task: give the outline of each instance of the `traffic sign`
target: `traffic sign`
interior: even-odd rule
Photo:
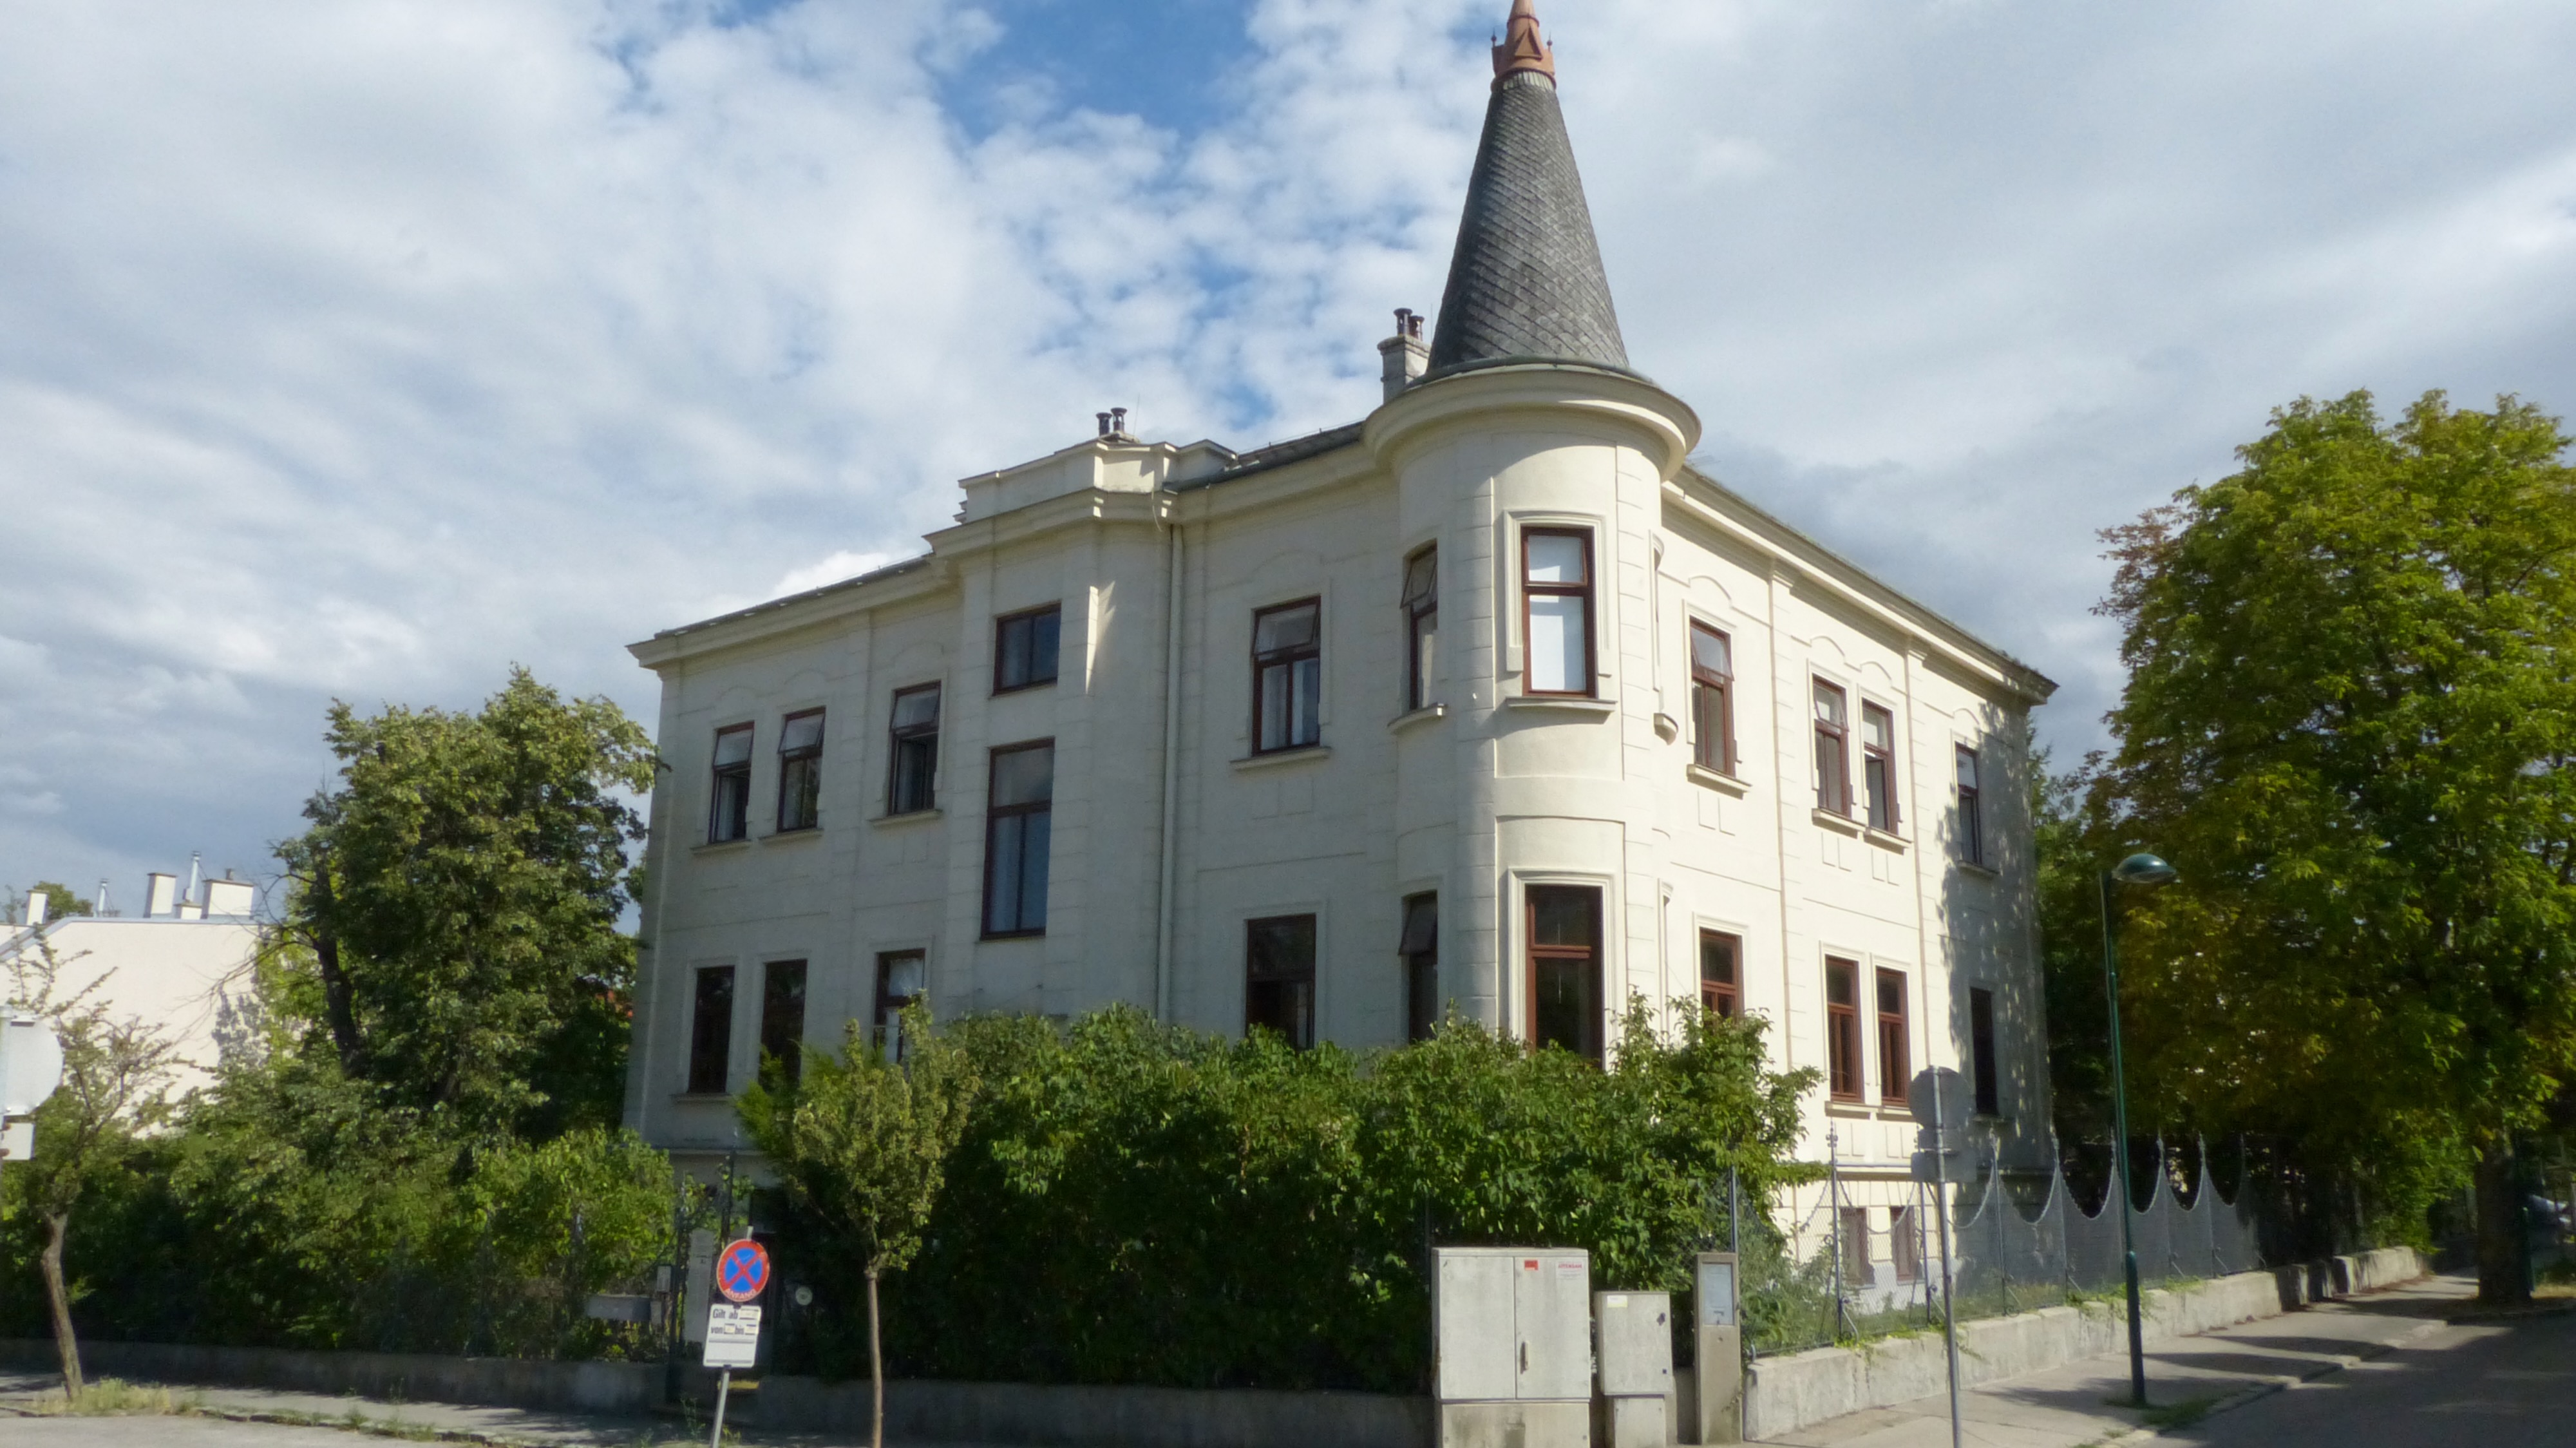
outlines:
[[[1949,1133],[1962,1132],[1972,1123],[1974,1112],[1973,1097],[1959,1073],[1949,1068],[1933,1067],[1917,1073],[1910,1084],[1908,1102],[1911,1114],[1919,1125]]]
[[[30,1116],[53,1093],[60,1081],[64,1057],[58,1037],[42,1020],[31,1016],[0,1016],[0,1116]]]
[[[755,1365],[762,1313],[760,1306],[718,1303],[711,1306],[703,1360],[704,1367],[726,1369],[749,1368]]]
[[[749,1303],[762,1295],[770,1280],[770,1262],[765,1249],[752,1239],[744,1238],[729,1244],[719,1257],[716,1269],[716,1287],[723,1296],[734,1303]]]

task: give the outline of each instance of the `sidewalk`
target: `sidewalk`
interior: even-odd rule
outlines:
[[[2279,1389],[2389,1352],[2440,1328],[2475,1295],[2473,1279],[2432,1276],[2421,1281],[2196,1336],[2150,1339],[2146,1353],[2150,1409],[2143,1413],[2124,1406],[2129,1396],[2129,1364],[2125,1352],[2086,1359],[2057,1369],[1983,1385],[1962,1395],[1963,1441],[1995,1448],[2079,1448],[2148,1428],[2175,1429]],[[1948,1400],[1945,1393],[1812,1424],[1765,1442],[1813,1448],[1949,1448]]]

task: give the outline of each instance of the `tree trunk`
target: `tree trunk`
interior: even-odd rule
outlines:
[[[880,1271],[872,1262],[867,1270],[869,1341],[872,1381],[872,1423],[871,1448],[884,1448],[885,1385],[880,1329],[879,1290]]]
[[[2509,1136],[2482,1146],[2474,1177],[2478,1301],[2490,1306],[2517,1306],[2532,1300],[2524,1269],[2525,1240],[2520,1173]]]
[[[364,1049],[355,1018],[354,989],[344,969],[336,933],[329,923],[334,903],[331,884],[333,865],[327,850],[315,862],[310,887],[316,905],[309,913],[321,917],[309,933],[324,991],[326,1016],[343,1073],[354,1080],[362,1075]]]
[[[79,1400],[84,1387],[76,1335],[69,1309],[68,1293],[63,1273],[63,1256],[68,1224],[68,1212],[47,1212],[44,1217],[48,1233],[47,1241],[40,1255],[41,1272],[48,1295],[52,1324],[68,1402]]]

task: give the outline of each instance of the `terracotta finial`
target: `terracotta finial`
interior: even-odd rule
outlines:
[[[1513,74],[1529,72],[1547,76],[1553,85],[1555,75],[1552,46],[1541,39],[1539,22],[1536,16],[1534,0],[1514,0],[1503,39],[1492,51],[1497,83]]]

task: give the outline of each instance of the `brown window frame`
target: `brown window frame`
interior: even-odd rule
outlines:
[[[1438,986],[1439,932],[1437,891],[1411,894],[1403,898],[1398,953],[1402,963],[1407,1015],[1407,1041],[1427,1040],[1436,1030],[1441,1016]]]
[[[1874,1017],[1880,1079],[1879,1100],[1886,1105],[1904,1105],[1912,1075],[1910,1055],[1910,1014],[1908,1010],[1907,977],[1904,971],[1880,967],[1874,972]]]
[[[1837,1207],[1842,1271],[1845,1290],[1849,1291],[1867,1285],[1871,1274],[1869,1209],[1859,1206]]]
[[[937,770],[944,699],[940,682],[934,682],[897,689],[891,694],[888,731],[890,751],[886,804],[887,815],[894,816],[926,812],[937,807]],[[907,725],[900,723],[906,699],[926,694],[932,699],[929,723]],[[917,799],[906,792],[908,760],[920,759]]]
[[[1524,914],[1527,961],[1525,979],[1528,1007],[1528,1048],[1533,1054],[1553,1044],[1597,1063],[1605,1059],[1603,1013],[1605,984],[1604,937],[1605,900],[1603,888],[1593,885],[1547,883],[1524,886]],[[1541,975],[1544,964],[1552,962],[1578,962],[1587,966],[1590,1003],[1576,1029],[1572,1043],[1541,1037]],[[1558,894],[1577,894],[1587,897],[1590,943],[1584,946],[1544,945],[1539,942],[1539,915],[1542,897]]]
[[[900,1012],[913,1001],[928,995],[927,950],[915,948],[877,952],[870,1041],[880,1050],[901,1061],[905,1046],[900,1037]],[[893,989],[894,967],[906,962],[919,963],[922,971],[920,989],[908,994],[897,994]]]
[[[1816,808],[1848,818],[1852,815],[1852,775],[1849,751],[1850,721],[1849,690],[1822,678],[1811,678],[1810,712],[1814,722],[1816,785]],[[1828,719],[1816,706],[1828,692],[1837,700],[1839,720]]]
[[[715,731],[710,774],[711,788],[707,838],[709,843],[726,843],[748,838],[748,804],[750,796],[751,760],[756,747],[756,726],[749,722],[721,727]],[[731,763],[722,762],[727,740],[738,735],[744,739],[742,760]]]
[[[1032,856],[1044,867],[1051,863],[1051,828],[1054,739],[1049,738],[993,747],[988,756],[985,857],[981,902],[982,939],[1032,938],[1046,934],[1050,880],[1042,882],[1037,895],[1035,924],[1015,923],[1008,928],[995,929],[995,864],[1002,822],[1043,816],[1047,822],[1047,840],[1033,852],[1028,842],[1028,825],[1021,825],[1019,843],[1018,899],[1010,918],[1015,922],[1027,921],[1027,866]],[[1050,752],[1048,794],[1043,800],[1003,805],[993,805],[993,784],[1004,757],[1040,749]]]
[[[1982,867],[1986,865],[1981,802],[1982,762],[1978,750],[1965,745],[1956,745],[1954,757],[1956,776],[1958,857],[1962,862]]]
[[[1992,989],[1984,987],[1973,987],[1969,990],[1971,1054],[1971,1075],[1976,1115],[1999,1118],[2001,1108]]]
[[[1891,1264],[1893,1279],[1899,1283],[1913,1283],[1922,1280],[1924,1252],[1923,1230],[1919,1209],[1911,1204],[1890,1208]]]
[[[995,696],[1056,684],[1060,675],[1062,606],[1061,601],[997,616],[994,623],[993,692]],[[1011,629],[1024,625],[1029,629],[1028,658],[1029,676],[1014,682],[1005,681],[1005,664],[1009,657]],[[1045,653],[1043,676],[1038,673],[1038,620],[1052,618],[1055,628],[1045,631],[1052,643]]]
[[[1840,1102],[1860,1102],[1866,1100],[1859,1021],[1859,960],[1830,955],[1825,958],[1825,1012],[1827,1032],[1828,1098]],[[1837,974],[1848,987],[1843,1001],[1835,1001]]]
[[[1887,833],[1897,833],[1902,823],[1896,762],[1897,738],[1895,716],[1891,708],[1864,700],[1861,705],[1862,721],[1860,736],[1862,747],[1861,790],[1868,827]],[[1869,725],[1873,717],[1885,721],[1885,746],[1871,742]]]
[[[1520,539],[1521,619],[1523,693],[1531,696],[1576,698],[1597,696],[1599,679],[1595,587],[1597,575],[1593,529],[1567,526],[1523,527]],[[1541,689],[1531,684],[1535,645],[1532,624],[1532,599],[1538,597],[1573,597],[1582,600],[1584,655],[1581,672],[1582,687],[1575,689]],[[1533,538],[1568,537],[1581,543],[1584,580],[1578,584],[1540,583],[1531,581],[1530,546]]]
[[[824,708],[814,708],[787,715],[781,721],[776,831],[783,833],[820,828],[820,761],[824,746]],[[809,718],[818,721],[814,742],[809,746],[789,747],[796,723]],[[791,815],[790,802],[800,805],[801,813]]]
[[[1404,566],[1404,591],[1401,602],[1406,628],[1406,712],[1427,708],[1438,702],[1433,696],[1435,682],[1429,675],[1437,667],[1438,599],[1438,546],[1425,545],[1407,556]],[[1416,567],[1427,565],[1430,572],[1428,587],[1417,593],[1412,589]]]
[[[1260,608],[1253,611],[1251,632],[1252,706],[1250,733],[1253,754],[1271,754],[1318,747],[1321,743],[1321,704],[1323,633],[1320,594]],[[1269,617],[1305,609],[1313,609],[1314,631],[1309,642],[1263,652],[1259,646],[1263,621]],[[1267,742],[1264,729],[1269,673],[1274,668],[1287,670],[1287,721],[1281,742]],[[1298,665],[1312,663],[1311,683],[1313,712],[1311,737],[1298,738],[1298,692],[1296,676]]]
[[[686,1065],[685,1095],[724,1095],[730,1085],[730,1041],[734,1004],[735,966],[699,966],[694,979],[689,1053]]]
[[[1256,1027],[1277,1031],[1292,1049],[1307,1050],[1315,1045],[1317,959],[1320,949],[1319,917],[1312,911],[1247,919],[1245,923],[1245,1035],[1248,1040]],[[1302,928],[1306,947],[1303,961],[1272,969],[1261,969],[1256,943],[1266,927]],[[1259,1007],[1266,988],[1283,987],[1289,992],[1286,1024],[1261,1018]]]
[[[1742,1009],[1743,943],[1741,937],[1733,933],[1702,928],[1698,933],[1700,998],[1703,1009],[1722,1018],[1741,1018]],[[1712,946],[1721,948],[1725,956],[1724,979],[1713,977],[1711,970],[1711,950]]]
[[[1732,776],[1736,771],[1736,743],[1732,726],[1732,639],[1727,632],[1693,619],[1689,624],[1691,697],[1694,737],[1692,743],[1694,762],[1702,767]],[[1702,667],[1696,640],[1704,634],[1717,640],[1725,651],[1730,667],[1722,671]]]
[[[808,1000],[808,961],[800,958],[764,962],[759,1032],[763,1079],[776,1079],[792,1086],[801,1079],[801,1061]],[[777,1068],[773,1078],[771,1066],[774,1060]]]

